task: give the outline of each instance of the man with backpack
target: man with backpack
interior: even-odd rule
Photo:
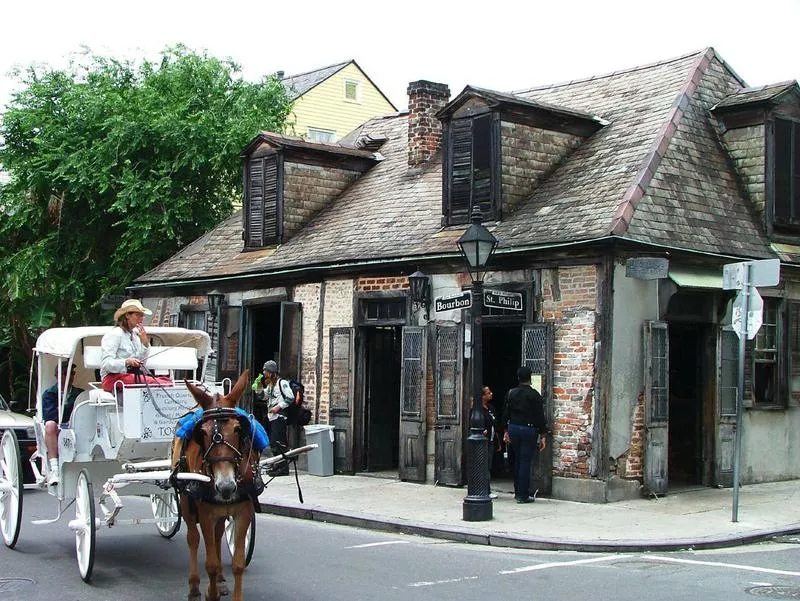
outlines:
[[[267,419],[265,424],[270,441],[270,445],[273,455],[277,455],[289,449],[287,437],[288,410],[294,403],[294,395],[289,380],[280,378],[276,361],[270,360],[264,363],[261,374],[257,377],[252,386],[256,400],[266,405]],[[289,475],[289,464],[282,461],[281,466],[274,475]]]

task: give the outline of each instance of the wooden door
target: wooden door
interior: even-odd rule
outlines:
[[[402,349],[399,456],[398,475],[401,480],[424,482],[426,474],[426,405],[425,401],[426,389],[426,361],[427,355],[426,328],[418,326],[407,326],[402,328]]]
[[[462,484],[463,427],[462,420],[462,402],[463,330],[463,324],[436,325],[435,362],[435,392],[436,414],[435,441],[435,481],[441,484],[456,486]]]
[[[522,359],[523,365],[529,367],[532,373],[532,386],[538,390],[542,396],[545,404],[544,410],[546,422],[552,429],[553,413],[553,376],[552,367],[553,363],[554,331],[552,323],[534,323],[524,325],[522,339]],[[537,453],[531,466],[531,495],[535,494],[538,489],[539,494],[549,495],[552,491],[552,468],[553,462],[552,437],[550,437],[544,450]]]
[[[715,415],[714,456],[713,472],[715,485],[729,487],[733,485],[733,469],[735,446],[736,413],[738,390],[738,351],[739,341],[735,332],[729,327],[719,329],[717,340],[718,372],[717,398]]]
[[[668,485],[669,385],[669,353],[668,330],[666,322],[654,321],[646,321],[644,325],[644,407],[645,427],[644,486],[648,493],[662,495],[667,493]]]
[[[354,384],[354,328],[350,327],[330,328],[330,350],[329,359],[330,365],[329,422],[334,428],[334,469],[336,473],[354,474],[353,448]]]

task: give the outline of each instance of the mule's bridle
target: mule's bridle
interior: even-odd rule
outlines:
[[[211,443],[203,453],[202,460],[204,465],[209,465],[214,463],[229,462],[234,464],[237,474],[237,478],[240,478],[239,471],[239,466],[244,456],[241,450],[233,445],[226,439],[220,430],[220,421],[226,421],[230,419],[236,419],[241,426],[245,420],[235,409],[218,407],[210,409],[204,411],[199,423],[194,427],[197,428],[207,421],[213,421],[213,426],[211,436]],[[208,457],[214,447],[222,445],[233,451],[233,456],[228,455],[221,457]],[[252,434],[250,437],[252,442]]]

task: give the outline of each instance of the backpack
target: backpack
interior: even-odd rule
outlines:
[[[294,395],[294,399],[289,399],[290,405],[284,411],[287,418],[288,425],[304,426],[310,423],[311,419],[311,411],[305,407],[304,400],[304,388],[303,384],[294,380],[286,379]]]

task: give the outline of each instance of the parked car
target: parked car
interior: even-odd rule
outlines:
[[[36,442],[33,418],[25,414],[11,411],[10,406],[0,394],[0,434],[7,429],[13,429],[18,439],[19,443],[25,483],[34,483],[35,479],[30,464],[29,459],[36,449]]]

